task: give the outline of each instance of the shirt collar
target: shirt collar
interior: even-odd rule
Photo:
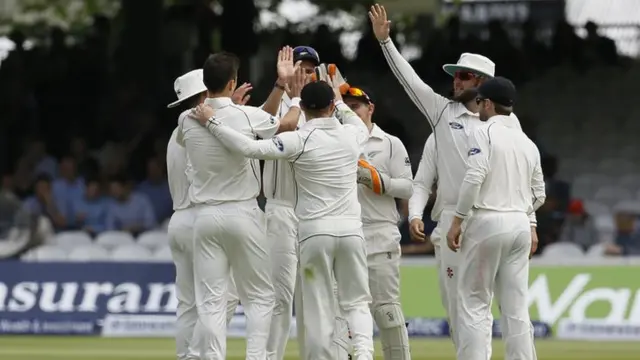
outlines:
[[[317,118],[310,120],[309,120],[301,127],[302,129],[307,128],[335,128],[340,125],[340,122],[335,117],[331,117],[329,118]]]
[[[370,137],[381,139],[384,139],[385,135],[384,131],[381,129],[374,123],[372,129],[370,133]]]
[[[511,122],[511,118],[509,116],[499,115],[495,115],[487,120],[487,124],[495,123],[499,123],[505,125],[507,125],[510,120]]]
[[[215,109],[220,108],[227,106],[234,104],[233,103],[230,97],[218,97],[216,98],[209,98],[205,99],[204,104],[209,106]]]
[[[455,117],[458,118],[464,115],[466,115],[474,117],[479,118],[479,114],[478,113],[474,113],[468,110],[464,104],[457,102],[456,101],[454,110],[455,112]]]

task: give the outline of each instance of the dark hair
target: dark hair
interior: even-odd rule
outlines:
[[[203,81],[205,85],[210,92],[218,92],[223,91],[229,81],[236,79],[240,63],[239,58],[234,54],[226,52],[221,52],[209,56],[203,66]]]
[[[125,174],[119,174],[112,176],[109,180],[110,183],[117,183],[121,185],[126,186],[130,181],[130,177]]]
[[[52,182],[52,178],[48,174],[42,173],[37,176],[34,181],[34,185],[39,182],[45,182],[50,184]]]
[[[496,114],[500,115],[509,116],[512,112],[512,107],[505,106],[494,102],[494,105]]]

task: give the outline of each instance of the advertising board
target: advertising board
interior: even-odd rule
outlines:
[[[57,263],[37,263],[1,262],[0,270],[0,333],[21,334],[36,334],[85,335],[104,334],[110,336],[171,336],[174,332],[176,304],[173,264]],[[640,271],[640,265],[623,265],[619,266],[578,266],[570,267],[536,266],[531,268],[529,308],[538,335],[546,337],[545,324],[550,324],[553,333],[566,337],[594,336],[613,338],[620,337],[640,339],[640,281],[636,276]],[[402,266],[402,301],[410,333],[414,336],[447,336],[446,314],[441,306],[436,269],[432,266]],[[242,336],[244,330],[243,309],[239,308],[230,336]],[[498,307],[494,305],[494,317],[499,318]],[[500,334],[497,326],[493,334]]]

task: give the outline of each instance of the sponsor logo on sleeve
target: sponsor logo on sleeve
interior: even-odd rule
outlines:
[[[471,148],[468,152],[468,156],[476,155],[477,154],[481,153],[481,150],[478,148]]]
[[[282,141],[278,136],[272,138],[273,143],[274,143],[279,151],[283,151],[284,149],[284,145]]]

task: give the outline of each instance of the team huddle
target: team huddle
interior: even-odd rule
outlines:
[[[400,210],[408,207],[412,237],[425,239],[422,215],[434,183],[437,187],[437,198],[431,217],[439,223],[430,238],[435,245],[443,307],[447,310],[453,343],[459,360],[491,359],[492,298],[497,293],[508,359],[536,359],[532,328],[527,309],[528,260],[537,245],[535,211],[544,201],[544,187],[538,150],[522,131],[512,109],[517,91],[509,80],[494,76],[495,64],[482,55],[464,53],[457,63],[442,68],[454,78],[454,100],[438,95],[420,79],[389,38],[390,25],[384,7],[375,4],[369,14],[375,34],[392,71],[432,127],[415,179],[404,144],[371,122],[376,103],[371,93],[348,83],[334,64],[322,63],[316,51],[308,46],[285,47],[278,52],[277,80],[270,95],[261,107],[246,106],[250,84],[237,85],[239,61],[232,53],[211,54],[202,68],[176,78],[174,86],[178,100],[168,106],[185,106],[167,146],[167,164],[169,183],[175,211],[169,225],[170,244],[176,269],[176,293],[178,300],[176,346],[178,359],[226,359],[226,328],[240,303],[246,316],[246,359],[283,360],[292,320],[294,304],[302,360],[370,360],[374,359],[373,324],[377,324],[385,360],[410,360],[408,333],[400,303]],[[262,191],[267,200],[264,213],[255,201]],[[434,289],[424,289],[427,297]]]

